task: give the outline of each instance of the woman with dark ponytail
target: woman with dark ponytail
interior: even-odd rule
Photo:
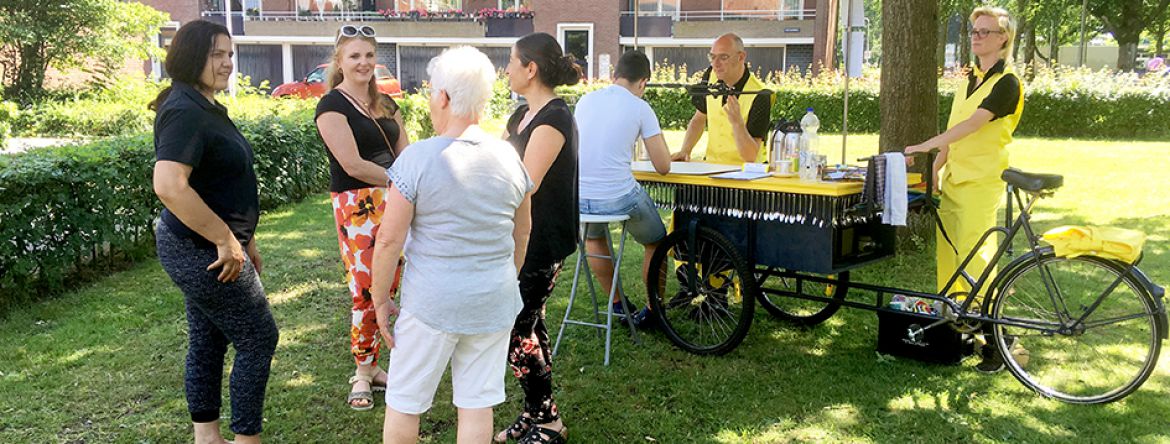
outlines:
[[[571,56],[565,56],[556,40],[547,33],[533,33],[522,38],[513,46],[506,71],[512,91],[526,98],[527,104],[518,108],[508,121],[506,138],[518,151],[535,186],[531,210],[532,228],[526,256],[519,274],[520,291],[524,306],[514,325],[509,352],[509,363],[525,394],[524,410],[511,425],[494,437],[498,443],[517,438],[520,443],[564,443],[567,433],[552,397],[551,349],[544,319],[544,304],[552,292],[563,261],[575,250],[578,225],[577,166],[577,129],[569,106],[553,92],[556,86],[577,84],[582,73]]]
[[[165,207],[156,228],[157,255],[163,268],[184,295],[189,338],[185,374],[186,398],[196,444],[225,444],[219,425],[225,355],[230,344],[236,351],[230,377],[231,427],[237,444],[259,444],[264,400],[271,362],[278,340],[278,331],[260,280],[262,262],[254,235],[259,215],[258,191],[252,147],[231,121],[224,106],[218,103],[215,94],[227,88],[233,67],[231,37],[224,26],[199,19],[186,24],[177,31],[164,63],[173,85],[161,92],[150,107],[157,111],[154,127],[155,163],[152,187]]]

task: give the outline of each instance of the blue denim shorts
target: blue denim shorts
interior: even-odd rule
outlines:
[[[612,199],[579,199],[579,209],[582,214],[611,215],[625,214],[631,216],[627,223],[627,231],[634,240],[643,245],[661,241],[666,235],[666,229],[654,203],[645,191],[638,185],[630,192],[620,197]],[[603,238],[607,226],[603,224],[589,224],[586,231],[586,238],[591,239]]]

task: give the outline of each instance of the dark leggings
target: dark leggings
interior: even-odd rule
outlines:
[[[214,422],[220,418],[222,381],[225,356],[229,343],[235,347],[236,354],[230,378],[231,430],[240,435],[257,435],[261,432],[264,398],[272,359],[279,335],[258,275],[250,259],[246,263],[237,281],[223,284],[217,280],[219,269],[208,271],[206,267],[217,259],[216,249],[197,246],[189,239],[178,237],[161,220],[156,231],[157,253],[163,268],[184,294],[188,324],[189,348],[186,361],[185,387],[189,413],[194,423]]]
[[[544,320],[544,304],[552,292],[562,264],[559,260],[551,264],[524,264],[519,275],[519,287],[524,306],[518,316],[513,329],[508,358],[514,375],[518,378],[525,397],[523,410],[539,424],[551,422],[560,417],[553,398],[551,355],[548,332]]]

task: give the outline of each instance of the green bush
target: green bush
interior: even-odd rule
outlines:
[[[1016,134],[1023,136],[1088,138],[1170,138],[1170,78],[1074,69],[1059,68],[1038,70],[1031,80],[1025,81],[1025,110]],[[775,92],[776,102],[772,110],[772,118],[799,119],[808,107],[813,107],[821,121],[821,131],[840,132],[842,128],[844,80],[834,75],[806,76],[790,73],[771,77],[766,85]],[[860,79],[850,79],[849,128],[851,132],[880,133],[879,79],[875,72],[870,72]],[[680,88],[649,88],[645,95],[665,128],[683,129],[694,112],[689,96]],[[965,80],[959,76],[947,76],[940,81],[938,128],[945,129],[955,88]],[[658,70],[654,82],[692,83],[696,79],[674,77],[669,70]]]
[[[61,289],[67,281],[107,266],[112,262],[142,258],[153,251],[152,222],[162,207],[152,190],[153,140],[150,134],[113,137],[83,145],[40,149],[21,154],[0,156],[0,221],[0,276],[0,305]],[[237,120],[237,125],[254,147],[262,209],[268,209],[326,189],[328,182],[328,162],[316,134],[310,114],[299,112],[282,116],[266,116],[255,119]]]

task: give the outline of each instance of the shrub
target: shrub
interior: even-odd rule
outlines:
[[[1016,134],[1024,136],[1094,138],[1169,138],[1170,136],[1170,79],[1157,76],[1145,76],[1079,69],[1058,68],[1036,70],[1031,80],[1025,80],[1025,110]],[[813,107],[821,121],[821,131],[840,132],[842,128],[844,79],[836,75],[804,76],[791,72],[769,78],[766,86],[776,92],[776,102],[772,110],[772,118],[799,119],[806,107]],[[879,79],[876,71],[868,71],[861,79],[850,79],[849,128],[851,132],[875,133],[880,131]],[[690,97],[680,88],[649,88],[645,96],[657,113],[664,128],[683,129],[694,111],[689,103]],[[945,129],[954,92],[964,80],[961,76],[947,76],[940,80],[938,128]],[[666,69],[655,73],[655,82],[690,83],[694,81],[683,73],[676,75]]]
[[[61,288],[68,279],[84,276],[116,260],[133,260],[148,256],[153,250],[152,222],[162,208],[152,189],[153,140],[150,134],[113,137],[83,145],[34,150],[27,153],[0,156],[0,240],[0,306]],[[241,119],[236,122],[254,149],[262,209],[268,209],[326,189],[328,182],[328,163],[309,114],[301,112],[282,116],[269,115],[254,119]]]

